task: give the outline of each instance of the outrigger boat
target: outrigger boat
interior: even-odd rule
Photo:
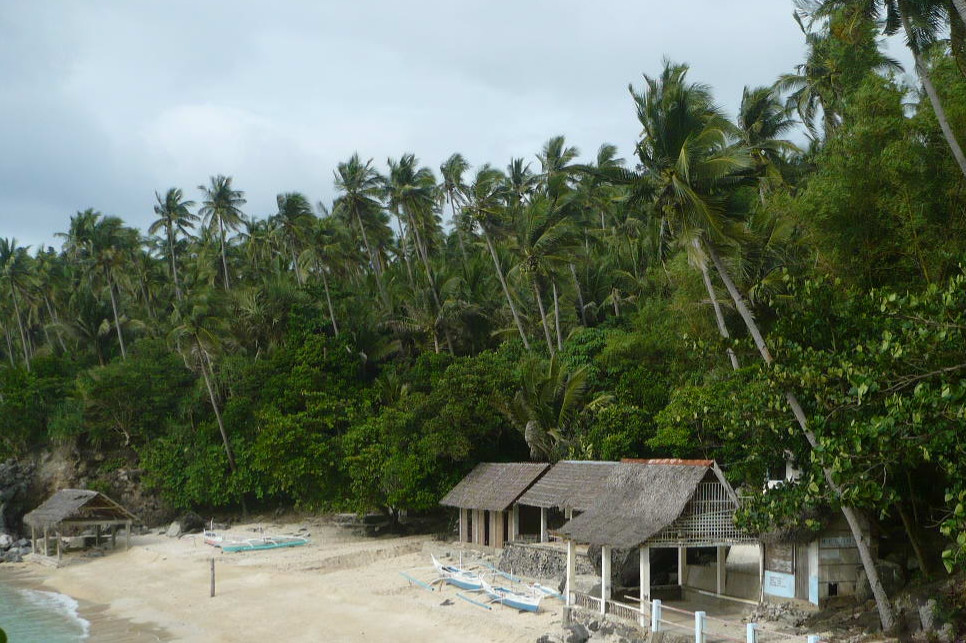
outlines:
[[[220,548],[224,552],[233,553],[243,551],[266,550],[298,546],[308,544],[309,538],[298,536],[262,536],[250,538],[230,538],[212,531],[204,531],[204,543]]]
[[[465,590],[474,591],[483,591],[483,581],[482,577],[479,573],[466,570],[455,566],[442,564],[431,554],[432,560],[441,580]]]
[[[506,605],[522,611],[531,612],[538,612],[541,601],[547,595],[539,591],[533,591],[525,593],[515,591],[505,587],[498,586],[494,587],[483,579],[481,579],[483,590],[489,597],[491,602]]]

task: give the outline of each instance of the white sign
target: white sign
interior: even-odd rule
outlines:
[[[764,580],[764,593],[774,596],[786,598],[795,598],[795,578],[793,574],[789,574],[767,571],[766,570]]]

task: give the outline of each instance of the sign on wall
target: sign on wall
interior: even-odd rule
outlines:
[[[795,576],[791,574],[782,573],[770,571],[765,571],[764,580],[764,593],[773,596],[785,598],[795,598]]]

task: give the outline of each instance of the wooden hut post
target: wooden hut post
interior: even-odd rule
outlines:
[[[575,573],[576,551],[576,544],[574,540],[568,538],[567,543],[566,581],[565,584],[565,604],[569,607],[571,604],[571,593],[573,585],[573,578]]]
[[[601,547],[601,613],[606,615],[606,601],[611,598],[611,552],[612,550],[610,546],[605,545]]]
[[[540,542],[543,543],[548,542],[547,525],[547,510],[545,507],[541,507],[540,512]]]
[[[459,508],[459,542],[463,543],[467,541],[467,519],[466,514],[467,510],[464,508]]]
[[[517,540],[520,533],[520,506],[514,503],[512,511],[512,520],[510,534],[511,540]]]
[[[61,534],[58,529],[56,533],[57,545],[57,555],[58,561],[62,560],[62,538]]]
[[[100,543],[101,528],[100,524],[96,524],[98,525],[95,525],[95,547],[99,547]]]
[[[116,535],[119,525],[112,525],[111,534],[111,539],[112,549],[116,549]]]
[[[507,512],[503,511],[493,512],[493,520],[494,526],[491,530],[491,545],[496,548],[502,548],[504,545],[504,525]]]
[[[764,582],[765,560],[765,543],[759,542],[758,546],[759,554],[759,603],[764,602]]]
[[[716,590],[717,594],[722,595],[725,593],[726,585],[726,559],[727,555],[725,546],[716,546]]]
[[[49,548],[48,529],[45,524],[43,533],[44,543],[44,555],[49,557]]]
[[[36,538],[35,527],[31,524],[31,552],[35,554],[37,553],[37,543]]]
[[[682,587],[686,586],[687,572],[687,548],[682,546],[678,548],[678,585]]]
[[[125,548],[128,549],[130,548],[130,541],[132,526],[132,521],[128,520],[125,524],[126,529],[125,530]]]

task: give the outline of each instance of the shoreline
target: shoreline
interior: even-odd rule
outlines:
[[[66,594],[81,603],[81,616],[91,622],[91,640],[198,641],[386,641],[460,640],[464,643],[497,641],[530,642],[560,626],[560,606],[551,602],[538,614],[520,613],[510,608],[482,609],[458,598],[454,587],[431,592],[412,585],[402,574],[428,580],[432,575],[430,551],[438,556],[456,550],[447,543],[433,541],[429,536],[365,537],[315,519],[295,525],[264,525],[272,533],[294,533],[300,525],[310,528],[312,541],[304,546],[257,552],[223,553],[203,543],[200,534],[174,539],[155,533],[133,537],[130,550],[118,549],[95,558],[67,555],[68,564],[57,569],[24,564],[19,565],[34,588]],[[209,597],[211,558],[216,560],[216,596]]]

